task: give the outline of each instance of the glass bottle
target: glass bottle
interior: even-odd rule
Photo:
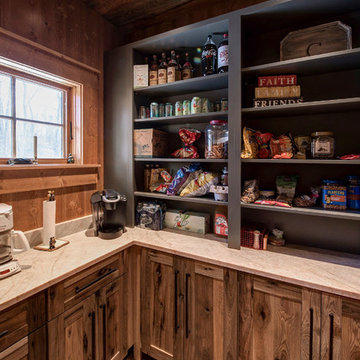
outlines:
[[[158,67],[159,69],[157,55],[153,55],[153,59],[151,63],[149,74],[149,75],[150,83],[149,81],[150,86],[159,84],[158,83]]]
[[[168,64],[167,73],[167,81],[168,83],[177,81],[176,80],[176,71],[178,68],[178,64],[176,60],[176,55],[174,50],[171,50],[171,58]]]
[[[181,64],[180,63],[180,56],[178,53],[176,56],[176,59],[178,66],[176,70],[176,81],[177,81],[181,80],[182,68]]]
[[[228,72],[229,62],[229,51],[228,38],[228,34],[224,32],[223,39],[220,43],[218,49],[218,73]]]
[[[185,63],[183,64],[182,71],[182,79],[184,80],[192,78],[193,72],[193,67],[192,65],[189,57],[189,53],[186,53],[185,56]]]
[[[202,70],[203,76],[212,75],[212,74],[216,74],[217,70],[217,48],[213,40],[212,39],[212,35],[208,35],[208,38],[206,42],[203,47],[202,54]]]
[[[167,70],[168,64],[167,66],[166,56],[165,52],[163,52],[160,64],[158,68],[158,84],[166,84],[167,82]]]

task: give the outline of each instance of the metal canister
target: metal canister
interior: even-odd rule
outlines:
[[[201,101],[200,97],[193,97],[191,103],[191,114],[196,114],[201,113],[202,108],[201,105]]]
[[[150,118],[150,108],[148,105],[146,108],[146,118]]]
[[[164,117],[165,115],[165,105],[164,103],[160,103],[159,106],[159,117]]]
[[[191,101],[189,100],[184,100],[183,103],[183,115],[190,115],[191,113]]]
[[[216,112],[220,112],[221,110],[221,101],[216,101],[215,106],[215,110]]]
[[[165,115],[166,117],[171,116],[175,115],[174,114],[173,110],[173,106],[172,104],[168,102],[167,104],[166,102],[165,109]]]
[[[151,119],[153,117],[159,117],[159,104],[156,102],[152,102],[150,105],[150,115]]]
[[[221,111],[228,111],[228,98],[222,98],[221,101]]]
[[[182,101],[177,101],[175,104],[175,116],[183,115],[183,105]]]
[[[206,113],[208,113],[210,110],[210,103],[208,98],[202,98],[201,101],[202,105],[202,109],[201,112]]]
[[[142,119],[146,118],[146,107],[144,106],[140,106],[139,113],[140,118]]]

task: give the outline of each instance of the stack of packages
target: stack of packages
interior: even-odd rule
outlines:
[[[299,103],[303,101],[301,94],[300,86],[297,83],[297,75],[279,75],[277,76],[270,76],[258,77],[258,87],[255,88],[255,92],[254,107],[266,107],[280,105],[286,105]]]

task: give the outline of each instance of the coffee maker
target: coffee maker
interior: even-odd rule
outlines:
[[[94,193],[91,197],[93,220],[93,225],[95,229],[95,235],[103,239],[113,239],[120,236],[125,232],[126,214],[126,206],[127,200],[125,195],[120,194],[116,191],[112,189],[104,189],[103,191]]]
[[[22,270],[21,269],[17,262],[13,260],[13,254],[17,254],[26,251],[30,249],[29,243],[22,231],[17,231],[13,230],[13,215],[12,206],[0,202],[0,279],[11,275]],[[15,245],[17,242],[21,243],[21,248],[16,248]]]

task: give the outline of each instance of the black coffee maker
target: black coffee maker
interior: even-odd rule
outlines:
[[[126,206],[127,200],[125,195],[120,194],[114,190],[110,189],[105,189],[102,191],[93,193],[90,200],[92,205],[93,220],[96,236],[105,239],[112,239],[121,236],[125,232],[126,214]]]

